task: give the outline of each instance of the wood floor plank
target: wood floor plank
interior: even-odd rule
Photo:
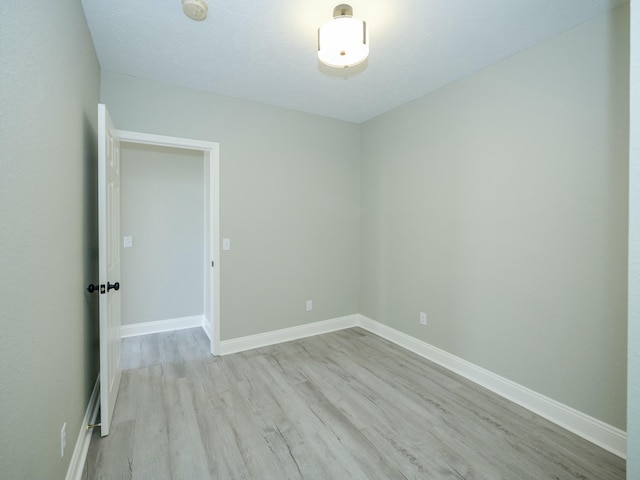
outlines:
[[[174,414],[165,410],[163,401],[164,393],[164,380],[162,376],[162,366],[159,364],[137,370],[138,375],[134,380],[137,384],[135,400],[136,406],[136,416],[132,450],[129,454],[131,458],[130,462],[132,466],[132,479],[152,478],[157,479],[171,479],[171,466],[169,460],[169,444],[167,424],[168,420],[167,416]]]
[[[124,339],[122,347],[124,372],[110,435],[102,439],[94,432],[83,474],[83,479],[262,479],[269,480],[308,479],[385,479],[624,480],[626,462],[575,435],[457,375],[362,329],[355,328],[221,357],[209,356],[209,342],[200,328]]]

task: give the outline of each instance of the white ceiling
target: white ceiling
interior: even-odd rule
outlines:
[[[359,123],[459,79],[596,16],[629,0],[394,0],[351,0],[354,16],[366,20],[370,33],[371,56],[363,64],[347,69],[333,69],[320,64],[316,55],[317,27],[331,19],[336,0],[209,0],[208,18],[201,22],[192,21],[183,13],[181,0],[82,0],[101,68],[109,71]]]

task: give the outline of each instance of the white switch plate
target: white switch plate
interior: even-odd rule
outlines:
[[[306,303],[306,311],[311,311],[313,307],[312,300],[308,300]]]
[[[420,324],[423,325],[427,325],[427,316],[425,312],[420,312]]]
[[[226,250],[230,250],[230,240],[229,238],[226,238],[222,239],[222,249],[226,251]]]
[[[123,242],[124,249],[125,248],[131,248],[133,245],[133,240],[132,236],[125,236]]]

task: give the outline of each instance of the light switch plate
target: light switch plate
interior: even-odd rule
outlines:
[[[222,249],[226,251],[226,250],[230,250],[230,240],[229,238],[226,238],[222,239]]]
[[[131,248],[133,245],[133,240],[132,236],[125,236],[124,239],[123,244],[124,248]]]

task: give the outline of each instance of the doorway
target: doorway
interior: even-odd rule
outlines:
[[[123,325],[123,333],[140,334],[202,326],[210,341],[210,350],[213,355],[219,355],[220,309],[219,228],[219,160],[217,143],[117,130],[123,152],[122,168],[126,176],[127,169],[127,147],[137,167],[151,171],[155,157],[157,170],[168,169],[156,179],[156,185],[149,184],[135,194],[155,201],[142,205],[142,209],[157,209],[149,218],[162,218],[166,213],[166,221],[151,221],[141,227],[140,236],[122,230],[123,263],[127,263],[127,254],[141,248],[134,267],[160,273],[151,280],[149,287],[160,301],[150,309],[148,304],[129,311],[140,314],[141,324]],[[143,276],[136,276],[131,283],[129,291],[143,292],[145,287],[141,284]],[[177,316],[171,312],[185,308],[193,314]],[[123,314],[135,299],[124,299]],[[157,189],[168,188],[166,197]],[[199,238],[185,238],[196,234]],[[159,270],[153,267],[157,260]],[[192,183],[200,181],[200,185]]]

